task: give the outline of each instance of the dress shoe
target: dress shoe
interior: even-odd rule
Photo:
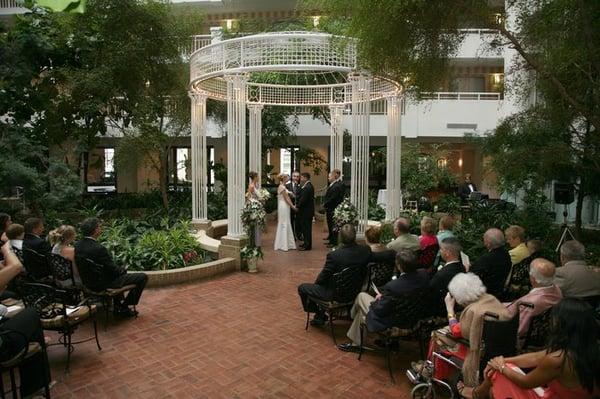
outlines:
[[[137,317],[138,313],[138,312],[131,309],[127,307],[119,307],[114,310],[114,315],[118,317],[128,318],[133,317]]]
[[[337,345],[337,348],[342,351],[347,352],[357,353],[360,351],[360,347],[350,342],[349,343],[345,343]]]

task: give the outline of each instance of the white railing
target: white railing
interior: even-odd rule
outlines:
[[[192,36],[192,44],[190,53],[192,53],[199,49],[209,45],[211,44],[212,39],[211,35],[196,35]]]
[[[425,100],[479,100],[477,101],[486,100],[502,100],[502,93],[496,92],[435,92],[433,93],[423,93],[422,98]]]
[[[0,0],[0,8],[19,8],[23,7],[23,3],[21,0],[20,2],[13,0]]]
[[[474,29],[459,29],[459,32],[464,33],[471,33],[483,35],[484,34],[497,34],[499,31],[495,29],[481,28],[476,28]]]

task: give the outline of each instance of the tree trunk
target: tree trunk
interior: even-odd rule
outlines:
[[[161,152],[159,155],[160,168],[159,173],[159,183],[164,210],[168,212],[169,204],[168,193],[167,164],[167,152]]]

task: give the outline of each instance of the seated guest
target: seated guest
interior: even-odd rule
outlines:
[[[396,254],[396,266],[398,270],[399,277],[389,282],[382,288],[381,293],[374,298],[367,293],[361,291],[355,300],[351,313],[353,320],[352,324],[346,335],[353,341],[352,342],[338,345],[338,348],[343,351],[356,351],[360,344],[360,324],[366,321],[367,327],[369,331],[383,331],[392,326],[393,298],[412,292],[418,289],[428,288],[429,278],[425,270],[421,269],[417,269],[417,258],[413,251],[407,250],[402,250]]]
[[[449,292],[444,299],[448,316],[449,326],[442,330],[433,331],[428,357],[431,361],[435,361],[435,377],[447,380],[456,370],[440,359],[433,359],[432,355],[433,351],[464,360],[462,372],[465,383],[474,385],[478,382],[479,366],[481,351],[481,337],[485,312],[492,312],[499,315],[500,320],[509,320],[510,316],[507,309],[493,296],[486,293],[486,288],[479,277],[472,273],[459,273],[453,278],[448,287]],[[469,343],[468,347],[448,337],[447,331],[454,337],[467,339]],[[454,307],[457,303],[465,308],[457,320]]]
[[[7,228],[6,232],[6,236],[9,242],[11,247],[17,249],[22,250],[24,237],[25,235],[23,226],[19,224],[13,223]]]
[[[34,309],[25,308],[9,318],[3,318],[0,322],[0,332],[3,333],[0,340],[0,362],[10,360],[28,346],[30,342],[38,342],[41,346],[45,345],[42,327],[38,316]],[[29,397],[35,394],[50,381],[50,371],[47,356],[41,351],[24,360],[19,367],[21,397]],[[4,265],[0,270],[0,291],[3,291],[10,281],[23,271],[23,266],[11,249],[10,244],[6,243],[0,250],[4,256]],[[23,340],[22,333],[28,341]]]
[[[454,237],[453,229],[454,225],[454,218],[449,215],[445,215],[440,219],[438,231],[436,238],[438,243],[441,243],[445,238]]]
[[[69,260],[72,265],[73,276],[76,281],[81,282],[75,261],[75,249],[72,245],[76,237],[76,231],[74,227],[69,225],[62,225],[56,229],[49,232],[49,240],[52,246],[51,253],[59,255]]]
[[[5,213],[0,213],[0,243],[3,244],[8,241],[8,239],[6,235],[6,232],[8,228],[12,223],[11,216]]]
[[[45,257],[50,251],[50,244],[46,239],[42,238],[44,231],[44,225],[42,219],[36,218],[28,218],[24,224],[25,236],[23,242],[23,262],[28,275],[35,280],[45,280],[51,276],[51,271],[46,262]],[[40,256],[36,256],[27,250],[33,251]]]
[[[530,263],[530,280],[532,287],[531,291],[527,294],[506,306],[513,317],[518,311],[520,315],[518,337],[525,337],[529,329],[530,324],[533,317],[544,312],[562,300],[562,295],[560,290],[557,286],[553,284],[555,271],[555,265],[551,262],[542,258],[537,258]],[[533,309],[526,307],[519,307],[518,302],[528,302],[534,305]]]
[[[327,253],[325,265],[314,283],[304,283],[298,286],[298,291],[305,312],[312,312],[316,313],[311,323],[313,325],[323,325],[326,320],[325,314],[321,313],[315,304],[308,300],[308,295],[326,301],[333,299],[334,287],[333,275],[349,267],[355,271],[355,278],[362,283],[367,272],[367,264],[373,260],[371,249],[368,246],[358,245],[356,241],[356,230],[354,226],[348,224],[343,226],[340,231],[341,246],[337,250]]]
[[[365,232],[365,238],[366,244],[370,247],[372,252],[380,252],[388,250],[385,245],[381,244],[380,240],[381,238],[382,230],[380,226],[372,226],[367,228]]]
[[[435,219],[426,216],[422,218],[420,225],[421,233],[419,237],[421,251],[421,255],[419,259],[419,267],[431,268],[434,262],[437,252],[438,242],[435,233]]]
[[[484,233],[483,242],[488,252],[476,260],[471,266],[470,271],[478,275],[482,280],[489,294],[499,297],[502,295],[506,281],[511,269],[511,259],[509,254],[505,247],[505,241],[503,232],[495,228],[491,228]]]
[[[578,241],[572,240],[564,243],[560,248],[560,260],[562,267],[557,267],[554,279],[554,283],[561,289],[563,296],[568,297],[588,297],[600,295],[600,273],[594,272],[591,268],[587,266],[585,259],[585,246]]]
[[[42,238],[44,231],[44,225],[42,219],[38,218],[28,218],[24,224],[25,235],[23,243],[23,249],[30,249],[42,255],[44,255],[50,252],[50,243],[46,239]]]
[[[543,247],[543,243],[541,240],[537,239],[529,239],[526,244],[529,254],[529,258],[533,260],[541,256],[541,252]]]
[[[541,398],[554,399],[578,399],[597,398],[600,385],[600,356],[598,326],[596,322],[593,309],[586,302],[573,298],[566,298],[553,308],[550,325],[548,347],[538,352],[527,353],[512,357],[496,357],[489,361],[484,373],[484,381],[480,386],[476,383],[472,385],[459,383],[457,389],[462,398],[488,398],[537,399]],[[534,369],[525,374],[522,369]]]
[[[398,252],[402,249],[407,249],[411,250],[416,251],[420,250],[420,245],[418,237],[416,235],[410,234],[410,221],[407,219],[402,217],[397,219],[394,223],[394,234],[396,237],[394,240],[387,244],[387,249],[392,249]]]
[[[504,231],[505,235],[506,241],[512,249],[509,250],[512,266],[519,263],[530,256],[530,254],[525,243],[525,230],[520,226],[515,225],[511,225]]]
[[[445,264],[435,273],[430,282],[430,286],[434,303],[441,303],[447,292],[448,283],[458,274],[466,271],[464,266],[461,261],[461,245],[458,239],[454,237],[450,237],[443,240],[440,245],[441,258],[444,260]]]
[[[115,301],[115,314],[121,316],[128,317],[135,316],[136,312],[130,309],[128,306],[137,305],[141,296],[148,279],[147,275],[143,273],[128,273],[124,267],[115,265],[114,261],[106,248],[96,241],[102,232],[100,222],[97,218],[88,218],[83,221],[81,225],[81,232],[84,238],[75,244],[75,257],[90,259],[101,266],[101,270],[83,270],[81,265],[79,265],[79,271],[82,277],[85,275],[96,277],[95,281],[83,281],[88,288],[95,291],[101,291],[110,288],[120,288],[127,285],[134,284],[136,287],[130,291],[125,299],[120,301]]]

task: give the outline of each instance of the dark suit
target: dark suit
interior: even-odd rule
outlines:
[[[299,223],[299,230],[302,236],[303,242],[304,249],[312,249],[312,220],[314,216],[315,207],[314,200],[314,189],[310,181],[307,181],[300,191],[298,200],[297,201],[298,214],[296,219],[296,223]]]
[[[465,266],[459,261],[449,263],[442,267],[442,269],[437,271],[430,281],[430,286],[432,295],[433,303],[436,307],[441,304],[448,291],[447,286],[456,274],[465,272]]]
[[[80,262],[78,264],[79,271],[83,282],[89,289],[96,291],[101,291],[110,288],[119,288],[131,284],[135,284],[136,288],[132,289],[125,298],[124,305],[137,305],[147,281],[147,275],[143,273],[129,273],[122,267],[116,265],[107,249],[95,240],[89,237],[83,239],[75,243],[75,254],[76,258],[86,258],[91,260],[100,265],[101,269],[89,270]]]
[[[387,283],[381,290],[382,297],[378,300],[372,302],[366,317],[367,326],[369,331],[382,331],[392,326],[392,321],[389,317],[393,311],[393,298],[398,297],[404,294],[420,289],[426,289],[429,285],[429,277],[427,273],[424,269],[420,269],[414,272],[401,274],[398,278]]]
[[[51,275],[51,271],[45,260],[45,256],[50,252],[51,248],[50,243],[46,240],[36,235],[27,233],[25,236],[23,242],[23,260],[24,266],[28,274],[36,280],[42,279]],[[26,249],[34,251],[42,257],[38,257],[24,250]]]
[[[300,184],[292,181],[288,181],[285,185],[286,190],[287,190],[293,194],[290,198],[293,204],[296,205],[298,200],[298,196],[300,189]],[[294,235],[297,240],[300,236],[299,235],[296,218],[297,219],[296,212],[292,211],[290,214],[291,223]]]
[[[307,296],[312,296],[324,300],[333,300],[334,286],[333,275],[341,271],[346,268],[350,267],[356,270],[355,276],[357,284],[364,282],[367,271],[367,266],[374,258],[369,247],[356,244],[348,246],[344,246],[327,254],[325,265],[316,279],[314,283],[303,283],[297,288],[305,311],[316,312],[317,308],[314,304],[307,301]]]
[[[343,201],[345,192],[343,183],[341,180],[337,180],[328,186],[326,193],[325,193],[323,205],[326,211],[326,215],[328,230],[329,234],[327,238],[330,244],[337,245],[337,233],[333,230],[335,230],[333,219],[334,212],[338,205]]]
[[[468,183],[464,182],[459,186],[458,191],[459,197],[464,201],[468,200],[471,193],[472,192],[477,191],[476,185],[472,183]],[[470,185],[471,187],[468,186]],[[471,189],[472,186],[472,191]]]
[[[501,298],[507,278],[510,272],[512,265],[511,259],[507,250],[503,246],[492,250],[477,259],[471,266],[470,271],[478,275],[486,287],[488,293],[495,296],[497,298]]]

